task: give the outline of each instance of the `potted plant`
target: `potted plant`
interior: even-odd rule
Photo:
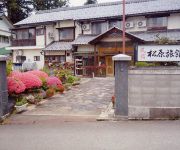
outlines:
[[[27,110],[27,105],[28,105],[27,101],[24,97],[20,97],[16,99],[16,105],[15,103],[16,112],[19,113]]]

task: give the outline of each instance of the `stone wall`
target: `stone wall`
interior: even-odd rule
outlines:
[[[149,68],[133,69],[129,70],[128,79],[128,85],[129,117],[131,119],[172,119],[179,118],[180,116],[180,68],[176,67],[166,67],[164,68]]]

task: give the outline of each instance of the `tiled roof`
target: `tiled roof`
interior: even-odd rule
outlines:
[[[166,31],[161,31],[147,32],[131,33],[133,34],[142,39],[143,39],[148,42],[152,42],[158,39],[158,37],[166,37],[170,39],[171,40],[180,41],[180,30],[170,30]]]
[[[55,10],[41,11],[37,12],[35,15],[31,15],[31,16],[15,24],[16,25],[21,25],[39,23],[47,22],[51,22],[61,20],[70,20],[68,19],[75,20],[91,19],[100,18],[115,17],[122,16],[122,2],[112,2],[108,3],[104,3],[92,5],[83,6],[75,7],[70,7],[54,9]],[[130,15],[128,16],[134,15],[152,13],[164,12],[173,11],[180,11],[180,0],[127,0],[126,3],[126,15]]]
[[[180,41],[180,30],[170,30],[166,31],[161,31],[145,32],[137,32],[127,33],[130,34],[145,41],[146,42],[152,42],[156,40],[161,37],[166,37],[170,39],[171,40]],[[89,44],[89,42],[96,38],[97,38],[97,36],[91,35],[79,35],[76,40],[71,44],[76,45],[85,45]]]
[[[96,37],[95,35],[79,35],[74,41],[72,44],[75,45],[87,45],[90,41]]]
[[[59,51],[72,50],[72,42],[53,42],[53,43],[49,45],[45,48],[42,50],[47,51]]]

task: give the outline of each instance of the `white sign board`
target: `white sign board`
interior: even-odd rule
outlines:
[[[175,61],[173,62],[177,61],[180,62],[180,45],[141,45],[139,46],[138,47],[138,61],[142,61],[153,62],[153,61],[160,62],[170,62]]]

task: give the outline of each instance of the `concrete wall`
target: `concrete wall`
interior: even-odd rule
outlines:
[[[139,69],[129,70],[129,76],[128,74],[129,80],[128,87],[129,87],[128,91],[129,111],[129,118],[132,119],[149,119],[168,118],[173,119],[171,118],[176,118],[180,117],[180,68],[155,68],[157,69],[151,68],[148,69],[146,68],[142,69]]]
[[[25,49],[27,50],[23,50],[23,56],[26,56],[26,60],[29,60],[33,62],[36,62],[38,69],[42,69],[44,66],[44,54],[43,56],[40,52],[43,50],[35,49]],[[15,49],[13,52],[13,63],[17,63],[16,59],[17,53],[17,52]],[[34,61],[34,56],[40,56],[40,61]]]
[[[171,14],[168,18],[168,29],[179,29],[180,27],[180,13],[175,13],[177,14]]]

